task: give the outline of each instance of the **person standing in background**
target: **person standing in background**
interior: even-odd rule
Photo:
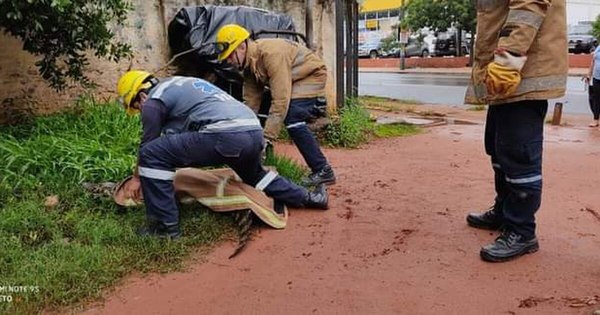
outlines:
[[[588,74],[584,77],[584,81],[587,85],[589,97],[589,102],[591,110],[593,114],[593,122],[589,124],[589,127],[596,127],[600,126],[600,45],[595,50],[592,56],[591,62]]]

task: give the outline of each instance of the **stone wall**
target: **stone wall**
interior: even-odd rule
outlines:
[[[99,99],[115,97],[115,88],[118,77],[129,67],[152,70],[158,69],[168,60],[167,27],[169,21],[181,7],[209,4],[226,5],[245,5],[263,8],[276,12],[285,13],[292,16],[299,32],[304,33],[305,18],[304,13],[304,0],[253,0],[189,1],[165,0],[159,1],[133,0],[135,9],[130,12],[126,26],[114,30],[119,38],[132,45],[135,57],[131,60],[124,60],[118,64],[91,58],[91,64],[87,74],[98,86],[92,93]],[[5,34],[0,35],[0,103],[10,98],[17,103],[27,95],[32,98],[38,111],[42,113],[49,112],[69,104],[84,91],[80,88],[75,88],[59,93],[47,87],[47,83],[40,78],[34,63],[38,58],[22,50],[22,42]],[[331,75],[334,76],[335,54],[335,26],[333,0],[315,0],[316,6],[313,11],[315,49],[325,60]],[[329,88],[328,99],[333,100],[333,88]]]

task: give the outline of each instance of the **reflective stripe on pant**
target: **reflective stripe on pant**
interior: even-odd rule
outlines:
[[[175,168],[217,166],[225,164],[232,168],[242,179],[247,184],[255,186],[269,174],[260,164],[260,158],[263,145],[263,139],[262,130],[242,132],[205,133],[193,132],[164,136],[149,142],[140,149],[139,160],[141,182],[148,218],[153,219],[166,223],[178,222],[179,217],[172,180]],[[272,176],[269,180],[262,183],[264,192],[269,196],[282,202],[292,207],[301,207],[308,193],[307,190],[290,182],[286,179],[279,176]]]
[[[487,114],[485,138],[486,153],[490,154],[495,174],[496,200],[502,203],[502,214],[505,224],[519,233],[527,237],[535,236],[535,213],[541,205],[542,181],[542,157],[544,120],[547,110],[547,101],[522,101],[520,102],[490,106]]]
[[[327,161],[320,148],[317,140],[309,128],[306,123],[311,120],[317,118],[314,112],[315,108],[316,98],[309,98],[305,99],[292,99],[284,123],[290,136],[300,152],[312,172],[317,172],[327,165]]]

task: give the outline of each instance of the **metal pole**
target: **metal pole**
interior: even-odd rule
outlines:
[[[344,37],[343,26],[344,17],[343,2],[342,0],[335,0],[335,16],[336,24],[335,22],[336,34],[336,102],[337,108],[341,108],[344,104],[344,45],[343,41]]]
[[[353,68],[353,82],[352,86],[353,92],[353,97],[358,97],[358,77],[359,73],[358,68],[358,30],[359,10],[359,6],[357,0],[352,0],[353,4],[353,18],[352,22],[353,28],[353,48],[352,52]]]
[[[402,34],[404,30],[402,26],[402,23],[404,19],[405,13],[405,2],[406,1],[402,0],[401,3],[399,18],[399,32],[400,52],[400,68],[401,70],[405,70],[405,49],[406,45],[405,44],[401,39],[400,33],[401,34]]]
[[[552,124],[553,125],[560,125],[562,116],[563,103],[559,102],[556,102],[555,105],[553,113]]]
[[[345,70],[346,76],[346,87],[345,85],[346,93],[346,97],[349,98],[353,96],[352,88],[354,71],[353,70],[353,58],[352,54],[353,50],[353,37],[352,14],[352,0],[345,0],[346,5],[345,9],[346,13],[345,29],[346,39],[345,47],[346,59],[346,66]]]
[[[401,59],[400,68],[401,70],[405,70],[405,45],[406,44],[402,43],[400,45],[400,55]]]
[[[306,0],[305,3],[306,7],[305,8],[305,32],[308,48],[313,49],[314,47],[314,40],[313,42],[314,37],[313,32],[313,12],[314,0]]]

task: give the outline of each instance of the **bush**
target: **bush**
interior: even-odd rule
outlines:
[[[348,99],[345,105],[339,112],[339,116],[333,118],[332,121],[326,130],[326,143],[336,147],[355,148],[368,140],[370,135],[374,129],[374,125],[370,120],[369,112],[363,107],[357,99]]]
[[[91,50],[96,56],[115,61],[131,55],[130,45],[118,42],[113,42],[114,34],[108,27],[109,23],[124,25],[130,5],[126,0],[108,0],[102,1],[80,0],[25,1],[20,0],[6,0],[0,2],[0,27],[7,33],[23,40],[23,50],[42,57],[36,64],[42,77],[49,82],[50,86],[59,90],[64,88],[67,84],[66,78],[85,84],[89,83],[84,71],[88,64],[86,53]]]

